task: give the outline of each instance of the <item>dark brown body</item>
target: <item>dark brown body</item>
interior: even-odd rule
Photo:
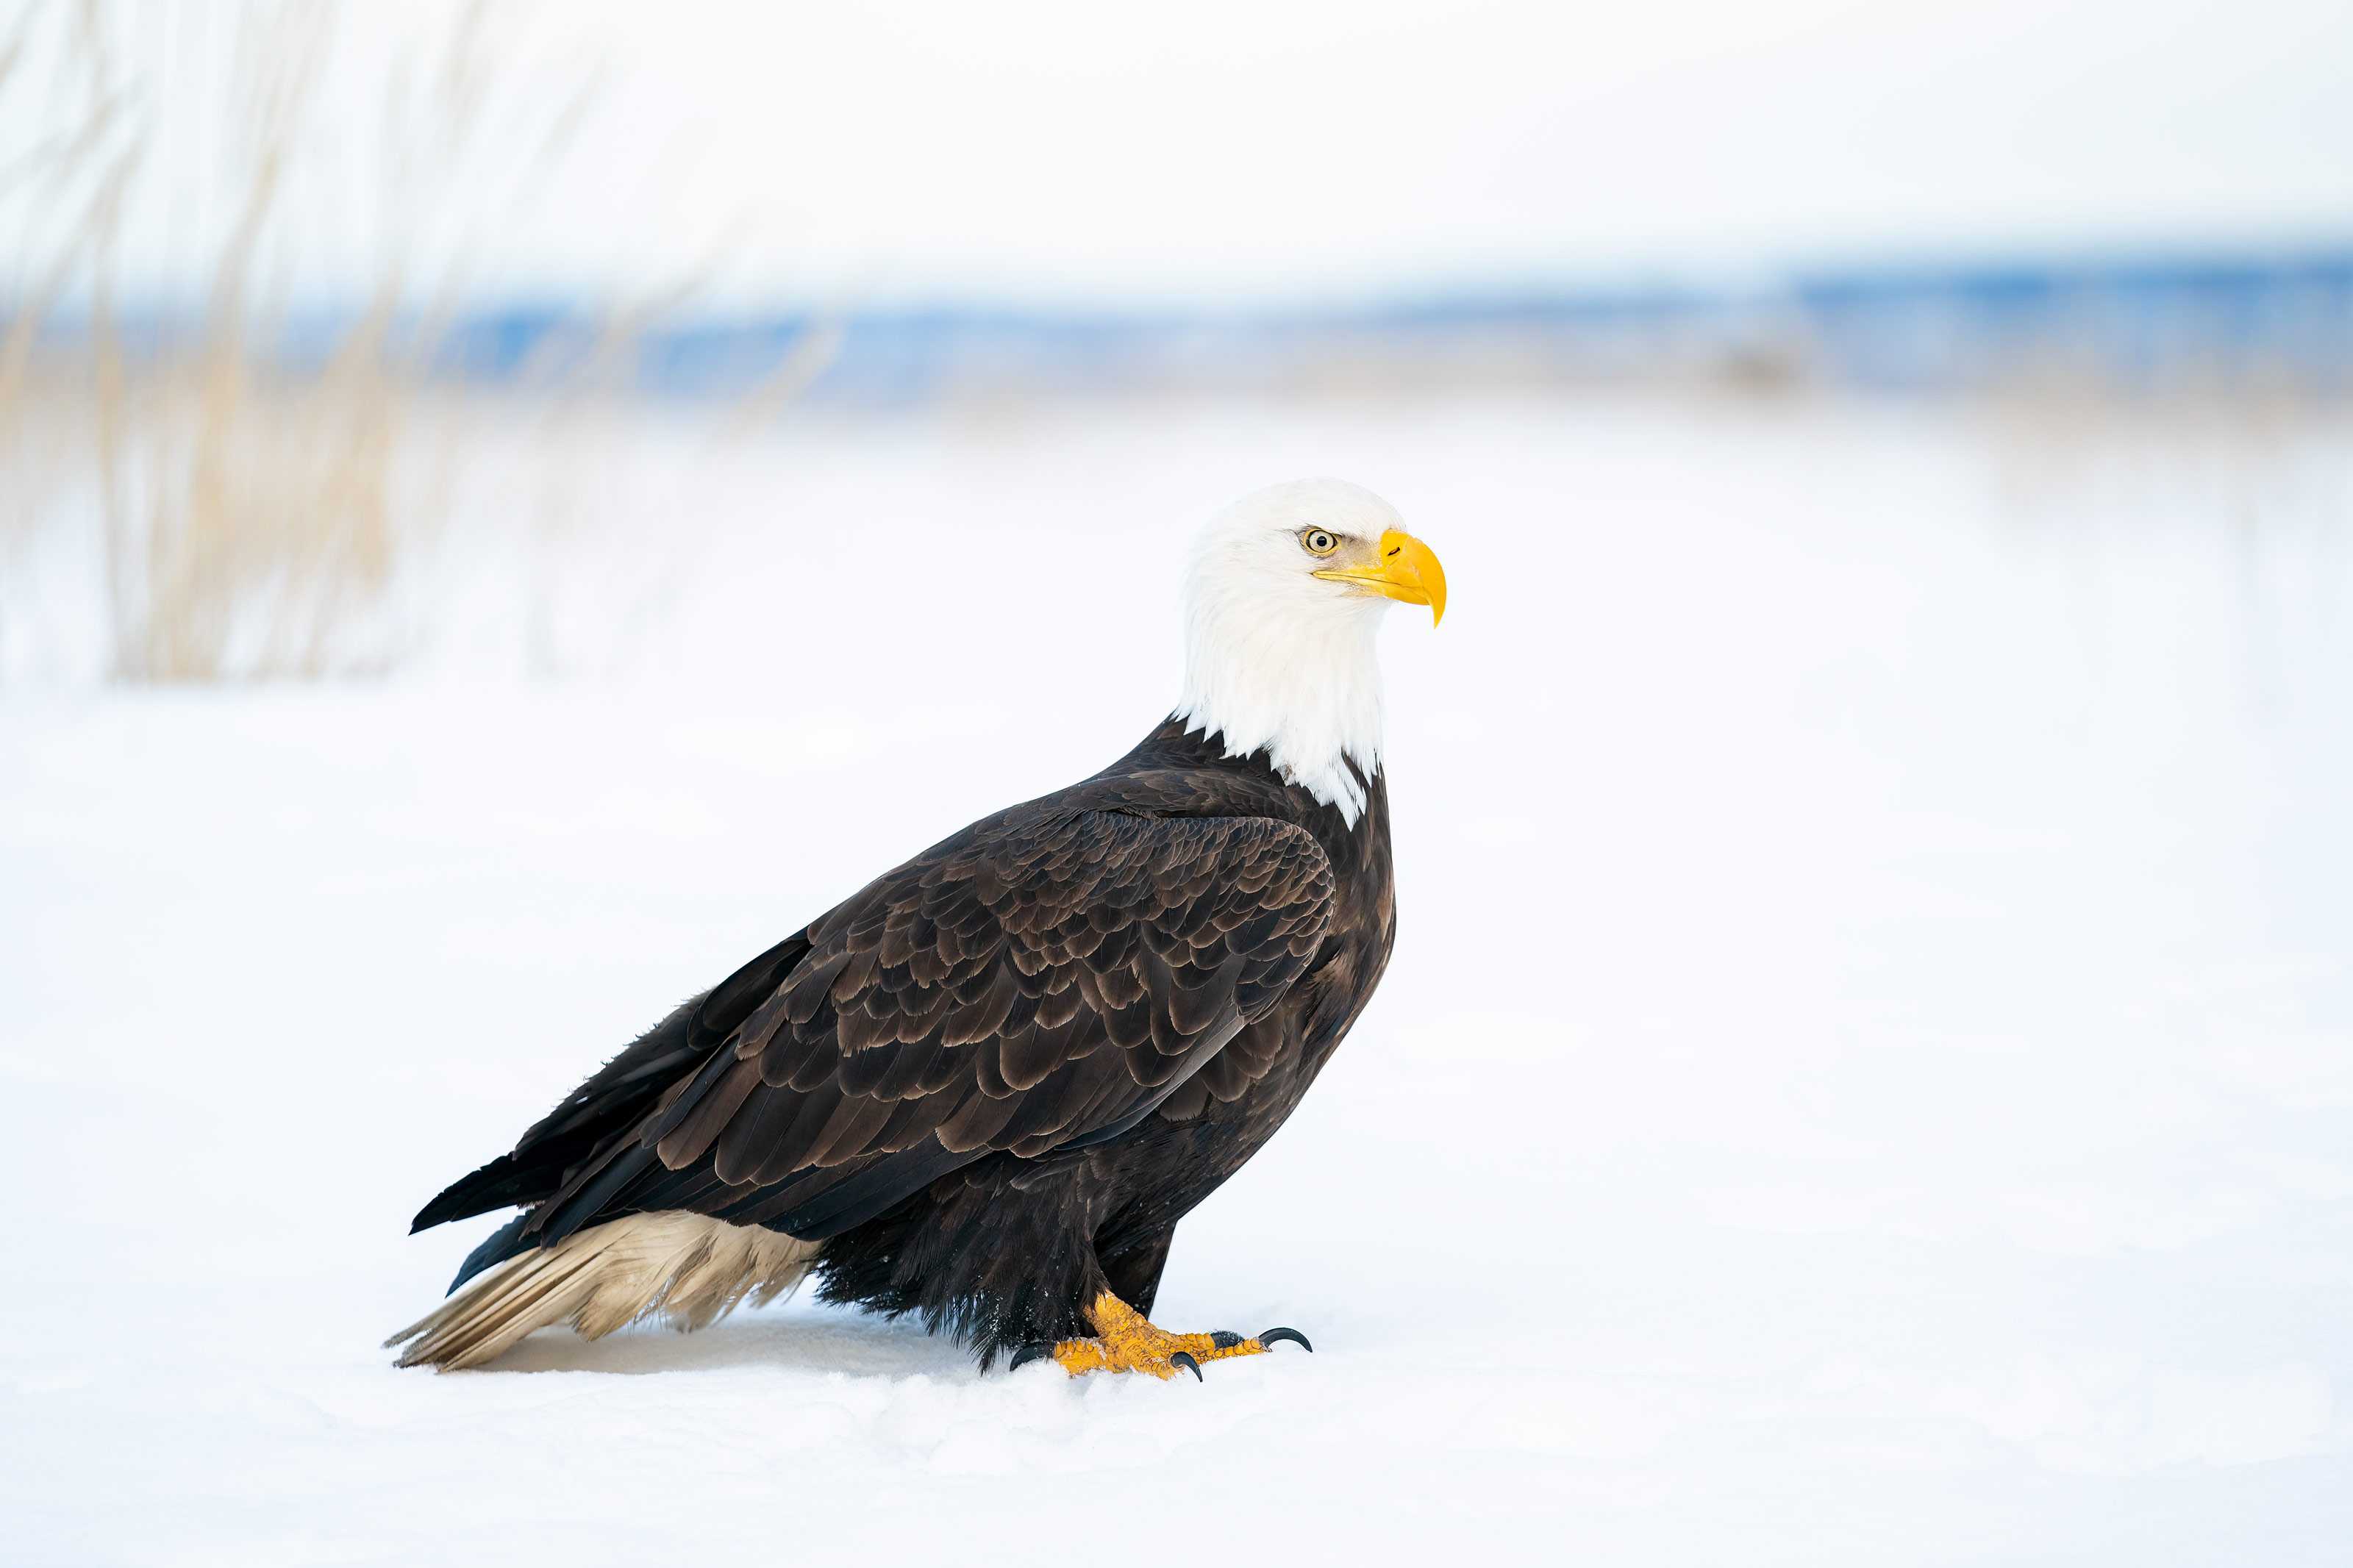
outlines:
[[[1231,759],[1171,719],[1103,773],[976,824],[907,863],[682,1009],[597,1074],[505,1155],[449,1189],[418,1215],[418,1226],[516,1203],[531,1206],[477,1251],[461,1275],[623,1215],[678,1208],[822,1241],[821,1293],[960,1334],[988,1362],[1008,1350],[1087,1333],[1082,1308],[1105,1289],[1148,1310],[1178,1221],[1250,1158],[1286,1120],[1371,996],[1395,940],[1387,790],[1376,776],[1356,824],[1275,775],[1261,754]]]

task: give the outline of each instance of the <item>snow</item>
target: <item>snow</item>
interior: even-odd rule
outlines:
[[[1759,405],[1629,407],[1528,400],[942,415],[915,424],[814,423],[729,442],[649,424],[558,455],[584,526],[519,574],[470,479],[478,572],[443,564],[413,669],[387,684],[159,692],[20,687],[0,700],[0,1173],[15,1194],[0,1344],[0,1499],[14,1562],[142,1564],[783,1560],[1499,1560],[1777,1563],[2339,1562],[2353,1533],[2353,864],[2348,444],[2335,425],[2098,419]],[[491,1373],[396,1373],[376,1342],[427,1306],[487,1220],[404,1238],[416,1205],[497,1149],[623,1039],[903,853],[1116,756],[1175,694],[1175,571],[1190,521],[1256,482],[1327,470],[1381,489],[1444,557],[1453,600],[1442,630],[1398,615],[1384,637],[1403,934],[1383,992],[1290,1127],[1182,1227],[1157,1316],[1179,1329],[1301,1327],[1317,1348],[1216,1365],[1202,1384],[990,1375],[911,1329],[797,1300],[691,1335],[543,1336]]]

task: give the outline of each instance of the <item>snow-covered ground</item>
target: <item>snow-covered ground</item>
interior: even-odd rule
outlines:
[[[2353,447],[2340,430],[1741,407],[1629,410],[1547,402],[1008,413],[767,437],[627,428],[550,453],[527,443],[456,514],[489,519],[530,454],[563,463],[574,531],[444,577],[412,672],[382,686],[186,692],[19,690],[0,700],[0,1174],[15,1195],[0,1302],[0,1558],[25,1563],[1578,1560],[1609,1563],[2341,1563],[2353,1547]],[[426,1196],[505,1144],[586,1069],[679,998],[979,812],[1101,765],[1149,725],[1174,693],[1173,588],[1191,521],[1230,493],[1303,471],[1356,477],[1392,496],[1448,566],[1453,607],[1437,633],[1395,616],[1386,646],[1402,934],[1377,1002],[1285,1133],[1181,1229],[1158,1317],[1181,1329],[1297,1324],[1318,1348],[1215,1366],[1203,1384],[980,1376],[914,1331],[798,1301],[689,1336],[634,1331],[595,1346],[543,1335],[497,1371],[397,1373],[375,1344],[436,1294],[487,1221],[403,1237]]]

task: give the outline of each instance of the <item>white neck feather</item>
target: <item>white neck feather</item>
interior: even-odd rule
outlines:
[[[1381,617],[1361,602],[1334,599],[1324,614],[1260,615],[1248,599],[1215,593],[1213,584],[1197,584],[1186,605],[1187,662],[1184,695],[1174,713],[1193,731],[1221,739],[1228,757],[1265,750],[1276,773],[1338,810],[1352,826],[1366,809],[1366,783],[1379,772],[1383,707],[1376,641]]]

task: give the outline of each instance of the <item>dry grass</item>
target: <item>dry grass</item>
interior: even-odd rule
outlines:
[[[150,160],[152,84],[122,63],[121,40],[153,14],[94,0],[26,13],[0,47],[0,93],[47,93],[52,133],[0,163],[0,192],[17,197],[29,244],[0,353],[0,451],[7,466],[0,542],[20,563],[42,529],[97,522],[111,677],[132,682],[198,682],[375,672],[397,660],[404,637],[385,602],[405,562],[438,532],[425,353],[440,337],[465,281],[464,251],[427,279],[406,256],[385,255],[365,309],[313,371],[273,370],[287,313],[263,258],[282,213],[290,167],[313,145],[313,96],[333,37],[331,7],[250,4],[235,12],[227,177],[235,208],[194,328],[161,343],[135,341],[118,303],[123,206]],[[499,94],[477,5],[448,32],[436,57],[396,62],[385,75],[384,202],[393,232],[417,233],[437,192],[459,165],[496,155],[519,191],[564,150],[594,83],[542,118],[537,138],[515,141],[511,116],[486,136]],[[44,81],[28,67],[37,57],[51,67]]]

